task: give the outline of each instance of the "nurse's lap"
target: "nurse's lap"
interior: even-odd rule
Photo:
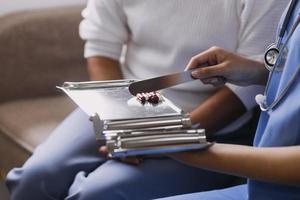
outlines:
[[[120,162],[112,160],[106,162],[89,174],[82,173],[78,173],[73,184],[70,189],[69,194],[70,198],[66,199],[75,199],[79,196],[83,199],[137,199],[150,199],[176,195],[218,188],[223,187],[232,181],[232,177],[211,172],[187,166],[170,159],[147,159],[138,166],[130,165]]]
[[[75,199],[76,195],[87,196],[89,200],[95,197],[102,197],[106,195],[112,195],[111,200],[116,195],[121,194],[125,195],[131,199],[155,198],[212,189],[221,187],[231,182],[233,178],[229,176],[206,171],[187,166],[170,159],[146,159],[141,165],[137,166],[130,165],[116,161],[108,161],[104,158],[100,156],[97,150],[99,146],[96,142],[92,127],[92,123],[88,120],[88,116],[78,109],[71,114],[51,135],[46,142],[40,145],[29,160],[25,164],[22,168],[14,170],[10,175],[16,183],[26,179],[38,195],[37,190],[41,189],[37,177],[42,181],[49,196],[56,197],[66,196],[69,192],[69,197]],[[35,183],[30,183],[34,175]],[[31,192],[24,187],[24,191]],[[72,187],[69,190],[71,183]]]
[[[170,197],[159,199],[160,200],[246,200],[247,198],[247,185],[239,185],[241,186],[237,186],[220,190],[216,190],[205,192],[193,193],[189,194],[181,195]]]

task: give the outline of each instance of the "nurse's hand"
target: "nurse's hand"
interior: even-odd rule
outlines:
[[[136,157],[125,157],[127,158],[122,158],[114,159],[128,164],[134,165],[138,165],[142,163],[141,162],[144,160],[142,158]],[[108,158],[108,151],[106,146],[101,146],[99,149],[100,154]]]
[[[227,82],[242,86],[258,84],[265,85],[268,75],[268,70],[265,68],[263,63],[258,61],[249,59],[233,53],[227,51],[221,48],[216,47],[212,47],[206,51],[201,53],[197,55],[192,58],[187,66],[187,69],[196,69],[192,72],[192,76],[201,80],[205,84],[211,84],[217,86],[219,86]]]

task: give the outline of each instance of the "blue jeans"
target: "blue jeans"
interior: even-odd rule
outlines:
[[[132,200],[137,199],[151,199],[222,188],[232,183],[234,177],[187,166],[168,158],[160,159],[146,159],[143,163],[138,166],[134,166],[113,160],[108,160],[100,155],[98,151],[99,144],[97,144],[93,133],[92,124],[88,119],[88,116],[78,109],[62,122],[43,144],[39,145],[33,154],[21,168],[16,168],[9,172],[6,183],[11,193],[11,200],[22,200],[65,199],[69,200],[78,199],[89,200],[98,199],[128,199]]]

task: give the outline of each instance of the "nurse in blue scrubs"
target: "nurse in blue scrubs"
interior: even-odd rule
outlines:
[[[223,144],[214,144],[206,150],[201,152],[189,152],[171,155],[174,158],[186,164],[214,171],[237,175],[248,178],[247,184],[226,189],[176,196],[168,198],[174,200],[184,199],[211,200],[222,200],[226,199],[235,200],[251,199],[258,200],[289,200],[300,199],[300,79],[300,1],[294,0],[291,3],[289,11],[287,10],[282,18],[278,33],[280,34],[278,39],[279,57],[273,48],[266,57],[269,65],[267,68],[261,62],[247,59],[240,56],[215,47],[194,57],[189,64],[187,68],[192,69],[205,63],[210,65],[204,68],[198,69],[193,72],[193,76],[199,78],[204,82],[216,85],[221,84],[226,81],[241,85],[263,84],[267,85],[265,94],[257,96],[256,100],[260,104],[262,111],[253,147]],[[271,64],[276,62],[275,66],[269,66]],[[292,9],[291,4],[295,4]]]

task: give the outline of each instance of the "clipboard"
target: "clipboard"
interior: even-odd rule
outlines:
[[[137,80],[114,80],[112,81],[67,82],[57,88],[61,90],[66,94],[89,116],[94,128],[96,139],[105,143],[108,149],[110,157],[119,157],[134,156],[152,154],[161,154],[206,148],[209,145],[206,140],[204,129],[193,129],[191,121],[188,114],[184,112],[163,95],[162,100],[159,104],[155,105],[148,103],[142,104],[133,96],[129,93],[128,86]]]

